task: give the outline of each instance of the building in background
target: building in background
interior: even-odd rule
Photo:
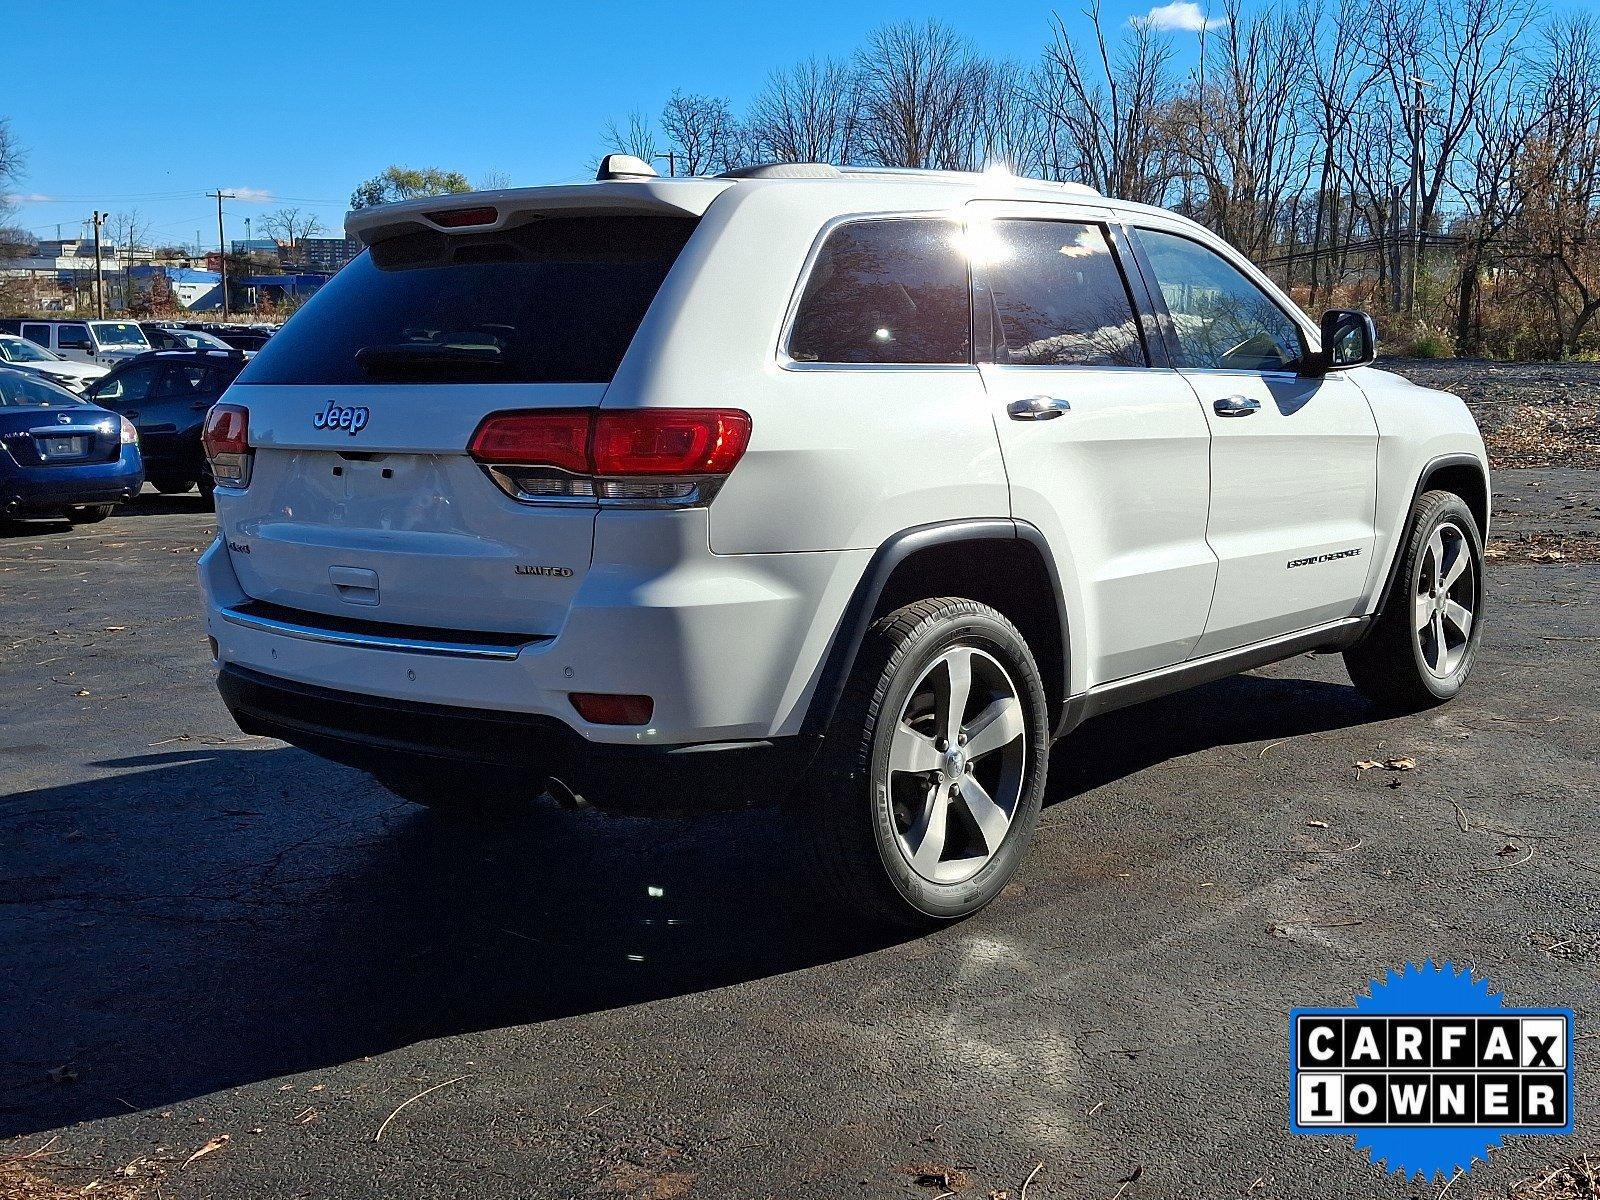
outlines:
[[[295,253],[307,270],[331,273],[336,272],[360,253],[361,247],[358,239],[350,237],[311,237],[300,239],[296,244]]]

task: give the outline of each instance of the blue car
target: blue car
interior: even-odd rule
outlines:
[[[61,514],[77,525],[102,520],[139,491],[145,479],[136,430],[129,420],[92,404],[36,375],[0,366],[0,519],[20,516]]]

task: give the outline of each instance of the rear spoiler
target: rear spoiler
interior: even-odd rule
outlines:
[[[513,228],[552,212],[571,211],[634,215],[701,216],[720,193],[735,184],[730,180],[696,178],[680,180],[620,180],[531,188],[506,189],[433,196],[350,211],[345,217],[345,230],[367,247],[391,237],[422,231],[481,233]]]

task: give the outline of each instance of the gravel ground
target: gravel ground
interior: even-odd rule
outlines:
[[[1490,633],[1471,688],[1453,705],[1416,717],[1379,721],[1351,691],[1338,659],[1305,657],[1089,723],[1057,747],[1042,830],[1019,879],[990,911],[934,936],[898,940],[819,917],[788,863],[788,826],[770,812],[657,822],[542,809],[486,826],[461,826],[400,804],[366,777],[233,728],[211,686],[191,572],[212,524],[194,500],[149,498],[92,530],[40,525],[0,538],[0,675],[0,1197],[290,1197],[939,1197],[1030,1197],[1435,1197],[1442,1188],[1385,1177],[1341,1140],[1287,1134],[1284,1023],[1295,1005],[1340,1005],[1387,968],[1433,956],[1483,970],[1512,1004],[1572,1006],[1588,1039],[1600,1010],[1600,891],[1593,817],[1600,784],[1600,569],[1578,556],[1527,561],[1541,547],[1595,532],[1596,476],[1568,468],[1497,475]],[[1596,1147],[1597,1089],[1583,1068],[1574,1138],[1517,1138],[1450,1187],[1449,1197],[1584,1195],[1583,1169],[1557,1169]],[[1357,761],[1414,758],[1413,771],[1359,770]]]

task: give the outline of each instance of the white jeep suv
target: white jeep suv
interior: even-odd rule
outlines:
[[[1089,716],[1310,650],[1343,652],[1357,687],[1380,706],[1409,709],[1451,698],[1469,672],[1480,637],[1489,488],[1483,443],[1462,401],[1373,369],[1374,329],[1364,313],[1334,310],[1315,323],[1228,245],[1188,219],[1074,187],[1002,176],[775,164],[712,178],[659,180],[644,163],[613,156],[593,183],[431,198],[352,212],[347,227],[367,245],[252,361],[207,420],[220,535],[199,563],[221,692],[240,726],[366,769],[403,797],[463,809],[541,794],[646,812],[791,799],[821,880],[875,914],[916,924],[961,917],[991,900],[1016,870],[1041,808],[1050,742]]]

